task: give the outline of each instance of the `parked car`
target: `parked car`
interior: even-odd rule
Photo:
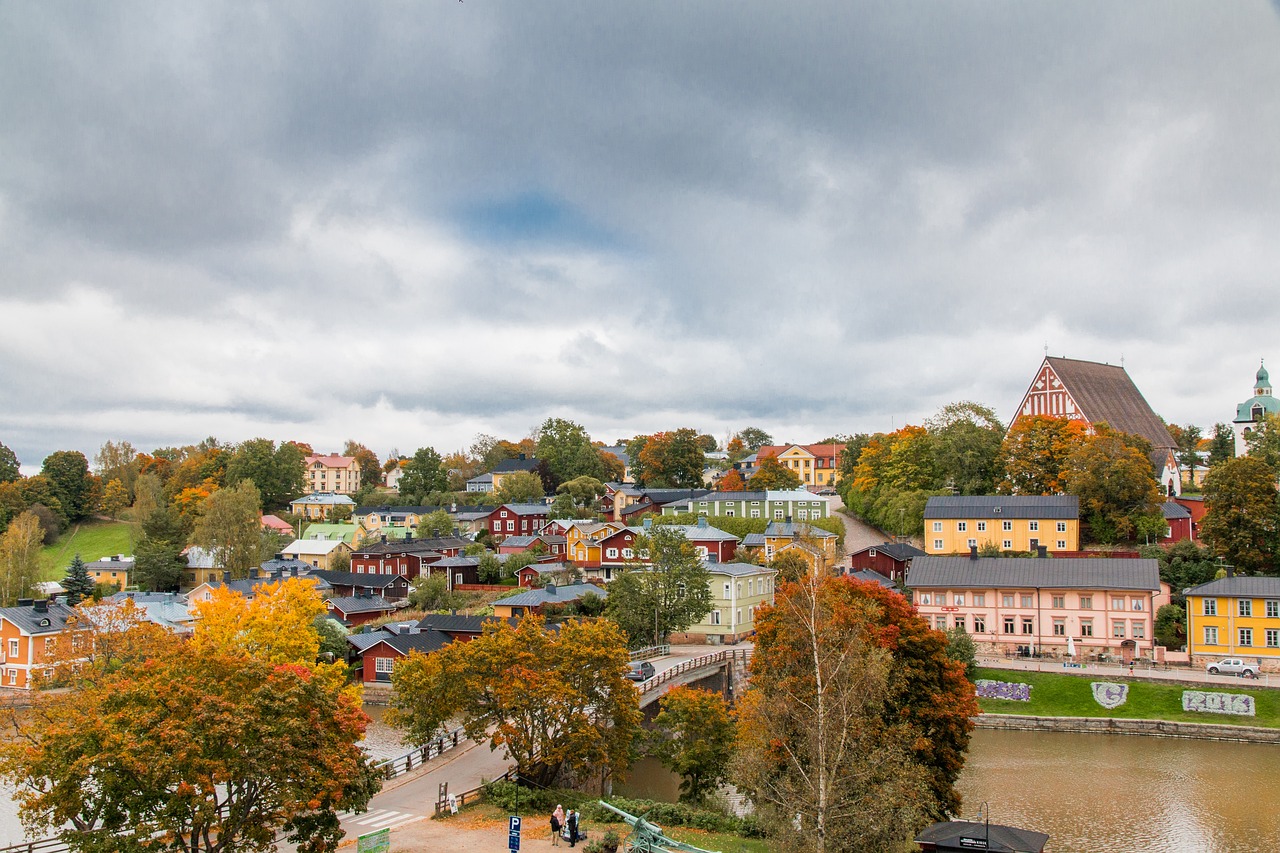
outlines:
[[[1207,670],[1209,674],[1235,674],[1245,678],[1255,678],[1259,667],[1254,663],[1238,658],[1232,658],[1208,663]]]
[[[629,663],[626,677],[633,681],[642,682],[654,677],[656,673],[654,666],[649,661],[637,661]]]

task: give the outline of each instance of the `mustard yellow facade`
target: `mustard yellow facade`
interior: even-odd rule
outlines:
[[[925,508],[923,536],[927,555],[967,554],[973,546],[983,549],[992,546],[1001,551],[1030,552],[1041,546],[1052,552],[1078,551],[1080,547],[1080,530],[1078,498],[1071,496],[938,496],[929,498]]]
[[[1241,658],[1258,663],[1262,670],[1280,671],[1280,578],[1262,577],[1227,577],[1197,586],[1187,591],[1187,642],[1193,665],[1203,665],[1225,658]]]
[[[790,469],[798,476],[803,487],[814,489],[834,487],[838,478],[838,459],[844,445],[791,445],[772,453],[768,453],[774,448],[762,448],[759,453],[763,455],[774,455],[781,465]]]

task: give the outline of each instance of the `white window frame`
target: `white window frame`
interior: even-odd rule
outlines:
[[[1217,626],[1204,626],[1204,645],[1218,645],[1218,630]]]
[[[1242,647],[1253,647],[1253,628],[1242,627],[1238,629],[1238,645]]]
[[[374,661],[375,665],[375,673],[382,674],[390,674],[394,668],[395,659],[386,657],[375,657]]]

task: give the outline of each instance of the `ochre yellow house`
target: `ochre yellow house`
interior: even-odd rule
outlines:
[[[1079,502],[1076,496],[938,496],[929,498],[924,513],[925,553],[932,555],[968,553],[972,547],[994,546],[1002,551],[1031,552],[1041,545],[1051,552],[1079,551]]]
[[[602,545],[605,539],[626,528],[627,525],[621,522],[573,522],[565,529],[566,546],[565,557],[579,567],[599,566],[603,560]]]
[[[1186,590],[1188,650],[1193,666],[1201,666],[1221,658],[1236,657],[1257,663],[1263,671],[1280,671],[1280,578],[1232,576],[1218,579]]]
[[[789,468],[799,477],[802,486],[814,490],[834,487],[838,477],[837,469],[840,455],[845,448],[844,444],[813,444],[811,445],[797,445],[763,446],[757,452],[757,459],[762,459],[767,456],[774,456],[785,467]]]

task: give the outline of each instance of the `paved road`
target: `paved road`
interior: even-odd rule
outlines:
[[[1265,673],[1255,679],[1245,679],[1235,676],[1208,674],[1205,670],[1182,667],[1150,667],[1136,666],[1131,670],[1127,667],[1116,664],[1082,663],[1081,668],[1066,668],[1061,661],[1029,659],[979,657],[978,662],[979,666],[992,668],[1065,674],[1105,676],[1128,676],[1155,681],[1167,681],[1242,688],[1280,688],[1280,675]]]
[[[840,497],[836,495],[827,497],[829,505],[829,512],[841,519],[845,527],[845,558],[841,565],[848,565],[847,556],[866,548],[892,541],[892,536],[868,524],[846,510]]]

